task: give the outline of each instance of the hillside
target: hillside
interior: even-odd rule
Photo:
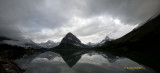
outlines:
[[[118,39],[117,40],[111,41],[107,43],[101,47],[97,47],[100,49],[98,50],[105,51],[109,51],[113,53],[118,55],[127,57],[131,59],[144,65],[146,65],[150,67],[156,69],[154,70],[160,71],[159,68],[160,68],[159,63],[160,65],[159,60],[160,62],[159,57],[160,59],[159,55],[160,43],[159,44],[160,40],[160,15],[157,16],[157,17],[153,19],[148,21],[140,27],[135,29],[129,33]]]
[[[115,49],[117,50],[130,51],[132,50],[133,51],[150,52],[157,52],[160,47],[159,48],[160,34],[160,15],[155,18],[149,21],[148,21],[142,26],[136,29],[135,29],[129,33],[122,37],[116,40],[109,42],[108,45],[103,45],[107,48],[106,49],[116,50]]]

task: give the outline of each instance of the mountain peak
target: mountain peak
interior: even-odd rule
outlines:
[[[113,40],[107,36],[97,45],[101,46],[108,42],[109,41]]]
[[[110,37],[106,36],[104,40],[106,40],[111,41],[112,39]]]
[[[50,40],[49,40],[45,43],[56,43],[54,41]]]
[[[44,42],[37,44],[42,47],[50,49],[48,48],[52,48],[60,44],[58,43],[60,42],[55,42],[51,40],[46,41],[48,42]]]
[[[74,35],[70,32],[65,35],[67,36],[76,36]]]
[[[61,40],[60,44],[56,47],[54,48],[64,48],[62,49],[67,48],[73,48],[71,49],[76,48],[88,48],[88,46],[87,46],[82,43],[81,42],[77,37],[70,32],[68,33],[67,33],[65,37]]]
[[[66,33],[68,34],[72,34],[73,35],[71,32]]]
[[[65,37],[62,39],[61,43],[74,44],[72,43],[76,44],[75,43],[81,44],[81,41],[74,35],[70,32],[68,33],[67,33]]]

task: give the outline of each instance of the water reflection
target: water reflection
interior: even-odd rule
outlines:
[[[58,51],[54,52],[48,51],[49,52],[40,53],[36,53],[30,56],[27,56],[27,55],[22,58],[15,61],[21,68],[26,70],[26,73],[154,73],[156,72],[147,67],[141,65],[127,58],[124,58],[116,56],[111,55],[111,54],[93,51]],[[135,69],[124,69],[124,67],[141,67],[143,68],[139,70]]]

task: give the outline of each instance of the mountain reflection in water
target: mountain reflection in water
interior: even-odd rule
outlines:
[[[49,51],[42,53],[35,53],[32,55],[28,56],[26,55],[22,58],[15,60],[15,61],[21,68],[25,70],[25,73],[156,73],[155,71],[149,68],[139,64],[127,58],[115,56],[111,55],[111,54],[99,52],[93,51],[74,51],[68,51],[64,50],[62,51],[57,51],[53,52]],[[124,69],[124,67],[140,67],[143,69]]]

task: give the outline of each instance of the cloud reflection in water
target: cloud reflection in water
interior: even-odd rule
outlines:
[[[30,56],[26,56],[22,58],[15,61],[21,68],[26,70],[26,73],[153,73],[155,72],[151,69],[143,66],[127,58],[123,58],[106,54],[98,52],[87,52],[84,54],[80,53],[83,51],[74,53],[73,54],[68,56],[66,55],[67,57],[71,56],[73,58],[77,58],[73,56],[79,56],[77,57],[81,59],[65,60],[68,59],[72,59],[70,58],[65,58],[65,56],[63,55],[57,54],[59,53],[51,52],[50,51],[48,52],[36,54]],[[140,67],[144,68],[140,70],[127,70],[123,68],[125,67]],[[78,61],[73,61],[77,63],[73,64],[72,64],[73,66],[72,67],[68,65],[73,62],[69,62],[74,60],[80,60]]]

